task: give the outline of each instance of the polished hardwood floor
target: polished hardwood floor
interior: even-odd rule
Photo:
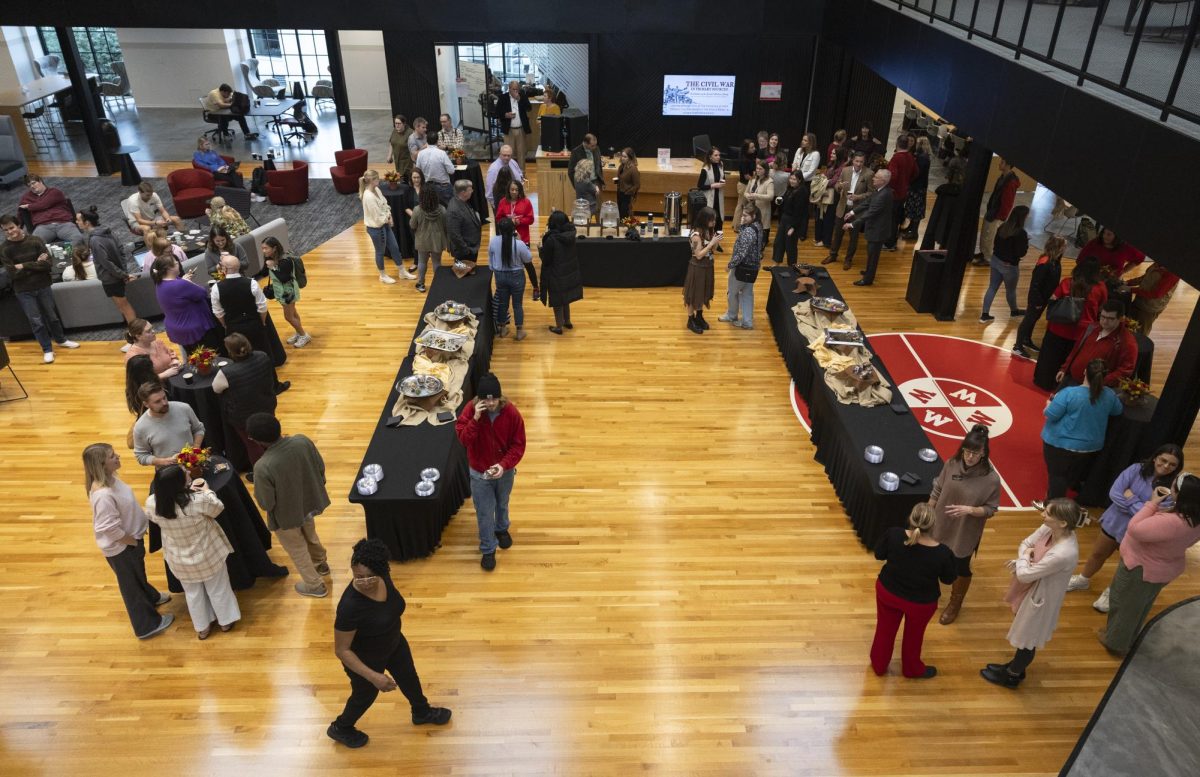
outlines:
[[[867,666],[878,564],[859,544],[789,404],[788,378],[762,312],[769,279],[759,280],[755,331],[733,330],[715,322],[725,291],[720,279],[709,334],[687,332],[678,289],[589,289],[572,314],[577,328],[559,338],[547,332],[548,309],[525,302],[529,339],[496,341],[492,367],[525,417],[530,441],[512,499],[514,544],[491,575],[480,571],[470,504],[452,520],[434,557],[392,567],[392,577],[409,603],[404,624],[429,699],[455,711],[447,728],[413,728],[400,693],[383,695],[360,723],[372,742],[350,752],[323,735],[345,700],[348,683],[332,651],[332,617],[346,580],[350,545],[364,534],[362,512],[345,498],[423,299],[408,282],[385,287],[376,280],[367,236],[359,223],[307,256],[310,279],[299,307],[314,342],[291,356],[281,375],[294,383],[278,407],[285,431],[310,435],[325,455],[333,504],[317,523],[331,555],[335,595],[321,601],[293,593],[294,575],[238,594],[244,618],[234,631],[196,641],[180,595],[165,607],[179,619],[167,633],[142,643],[132,637],[112,575],[93,543],[79,455],[85,444],[109,440],[124,456],[123,478],[143,494],[150,478],[123,446],[130,419],[124,405],[122,356],[116,343],[85,343],[46,367],[30,341],[8,345],[30,400],[0,405],[0,644],[0,773],[16,775],[283,774],[360,775],[629,775],[1047,775],[1057,773],[1119,665],[1093,638],[1103,618],[1089,608],[1095,594],[1070,594],[1057,633],[1016,693],[984,683],[977,669],[1009,655],[1005,562],[1037,520],[1031,512],[1004,512],[990,522],[976,565],[977,579],[957,624],[929,627],[924,657],[941,671],[934,681],[905,681],[897,671],[878,679]],[[872,331],[929,331],[1010,344],[1016,325],[974,323],[985,275],[969,272],[961,321],[943,324],[910,313],[903,300],[908,264],[901,253],[885,255],[879,283],[869,290],[842,284],[864,327]],[[1185,288],[1159,323],[1155,381],[1160,386],[1197,293]],[[1187,573],[1163,591],[1160,606],[1200,593],[1195,550]],[[161,556],[147,564],[152,581],[163,583]],[[1093,584],[1098,592],[1114,571],[1111,562]],[[1098,529],[1081,531],[1085,550]],[[804,260],[822,255],[809,243]]]

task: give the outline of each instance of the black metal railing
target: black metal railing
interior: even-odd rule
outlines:
[[[1160,122],[1174,116],[1200,126],[1200,58],[1200,54],[1187,74],[1200,26],[1200,0],[1177,3],[1156,2],[1152,0],[1129,0],[1123,24],[1103,25],[1112,4],[1109,0],[1095,0],[1094,12],[1080,0],[890,0],[874,0],[882,4],[916,11],[933,23],[944,23],[966,32],[967,39],[978,37],[1013,51],[1016,59],[1026,56],[1074,75],[1081,87],[1086,81],[1119,93],[1158,110]],[[1043,47],[1030,46],[1029,37],[1035,6],[1056,6],[1048,43]],[[1186,24],[1160,29],[1152,44],[1147,36],[1147,23],[1153,9],[1169,9],[1174,18],[1182,5]],[[1072,60],[1061,48],[1065,20],[1068,34],[1086,32],[1087,36],[1081,59]],[[1132,78],[1139,53],[1146,63],[1136,80]],[[1038,14],[1036,33],[1043,33],[1048,14]],[[1174,40],[1167,35],[1180,34],[1178,58],[1174,58]],[[1180,95],[1186,72],[1190,86]],[[1118,60],[1127,41],[1123,64]],[[1098,41],[1104,56],[1096,57]]]

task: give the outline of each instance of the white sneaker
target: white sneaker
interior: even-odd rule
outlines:
[[[400,277],[406,280],[416,280],[416,274],[404,268],[400,268]]]
[[[381,273],[379,276],[379,280],[383,283],[388,284],[395,284],[396,280],[388,275]]]
[[[70,349],[76,349],[80,347],[79,343],[69,340],[64,340],[63,342],[56,344],[62,347]]]
[[[131,343],[127,343],[121,347],[120,352],[124,353],[128,352],[131,347]]]
[[[1071,576],[1067,588],[1068,592],[1074,591],[1087,590],[1090,588],[1090,579],[1077,574]]]
[[[311,342],[311,335],[306,334],[297,338],[294,344],[295,348],[302,348]]]
[[[44,353],[44,363],[51,363],[55,361],[55,356],[52,350]]]
[[[285,340],[290,345],[295,343],[300,336],[299,334],[293,334]]]
[[[1110,608],[1110,589],[1106,588],[1097,600],[1092,605],[1095,610],[1102,613],[1108,613]]]

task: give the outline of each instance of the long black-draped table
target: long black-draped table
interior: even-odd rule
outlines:
[[[411,344],[386,399],[374,432],[355,477],[356,482],[366,464],[380,464],[385,475],[374,494],[362,495],[352,483],[348,501],[363,505],[368,537],[381,539],[388,545],[393,560],[401,561],[428,556],[439,546],[442,530],[464,502],[470,491],[466,452],[457,438],[453,422],[437,426],[427,423],[416,426],[386,426],[399,394],[395,385],[412,373],[415,348]],[[480,310],[474,349],[463,387],[464,402],[473,397],[480,376],[488,370],[494,330],[491,300],[491,271],[479,266],[474,274],[461,279],[457,278],[450,267],[437,267],[429,290],[425,306],[413,334],[413,338],[425,328],[424,316],[445,300],[454,300]],[[435,467],[441,472],[434,493],[427,497],[418,496],[414,491],[422,469]]]
[[[786,269],[774,270],[766,310],[777,344],[798,391],[808,404],[816,460],[822,464],[862,543],[870,550],[890,526],[904,526],[913,504],[929,499],[932,483],[941,470],[941,461],[925,462],[917,456],[920,449],[933,447],[911,412],[898,413],[889,405],[866,407],[856,404],[842,404],[824,381],[824,372],[808,349],[808,340],[799,332],[792,307],[810,296],[794,293],[796,273]],[[911,472],[920,478],[914,486],[901,482],[897,491],[886,491],[879,486],[879,475],[887,470],[900,475]],[[819,295],[843,299],[832,278],[818,278]],[[863,453],[870,444],[884,449],[884,460],[879,465],[867,462]],[[896,388],[880,359],[872,353],[872,365]],[[900,396],[894,394],[893,405],[907,408]]]
[[[226,564],[233,590],[242,590],[254,586],[257,577],[282,577],[288,574],[287,568],[276,564],[269,558],[267,551],[272,545],[272,537],[252,497],[231,466],[216,472],[217,465],[230,463],[219,456],[214,456],[205,471],[204,479],[225,507],[216,520],[235,551],[226,557]],[[151,522],[149,528],[149,552],[153,553],[161,548],[161,533],[157,524]],[[169,590],[176,593],[182,592],[182,585],[164,562]]]
[[[688,239],[681,237],[644,238],[639,241],[630,241],[621,236],[609,239],[599,237],[579,238],[576,243],[583,285],[594,287],[627,288],[682,286],[685,281],[690,254]]]

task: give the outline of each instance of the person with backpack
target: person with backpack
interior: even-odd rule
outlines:
[[[296,305],[300,298],[300,289],[307,285],[306,271],[302,260],[298,257],[288,256],[279,240],[273,236],[268,236],[263,242],[260,249],[267,269],[270,282],[266,296],[275,299],[282,307],[285,320],[294,328],[295,334],[287,338],[287,342],[297,348],[303,348],[311,341],[311,337],[303,327]]]
[[[1099,261],[1092,258],[1077,263],[1070,277],[1061,281],[1051,297],[1046,310],[1047,328],[1034,372],[1033,383],[1044,390],[1053,391],[1058,385],[1057,373],[1089,325],[1098,319],[1100,307],[1107,301],[1107,287],[1101,278]]]
[[[1040,348],[1032,342],[1033,330],[1049,302],[1051,297],[1061,280],[1061,261],[1066,245],[1065,239],[1057,234],[1047,239],[1043,253],[1038,259],[1032,272],[1027,297],[1026,313],[1018,329],[1013,351],[1015,355],[1028,358],[1030,350],[1037,352]]]

